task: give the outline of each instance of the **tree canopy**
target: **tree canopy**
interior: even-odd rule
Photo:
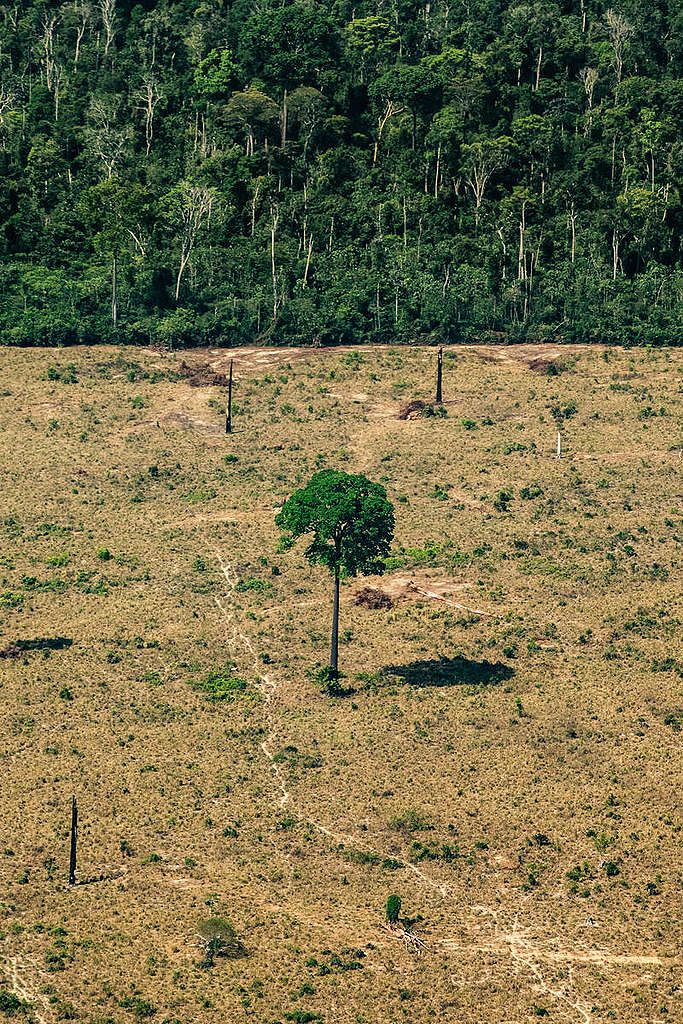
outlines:
[[[475,0],[463,6],[444,0],[332,0],[327,4],[279,0],[27,0],[0,5],[0,344],[54,344],[103,341],[158,342],[170,345],[500,339],[683,343],[682,181],[683,175],[683,17],[675,0]]]
[[[276,524],[283,530],[285,537],[293,539],[309,535],[311,539],[305,553],[309,561],[327,566],[332,572],[339,571],[349,576],[383,570],[381,559],[388,554],[394,530],[394,513],[383,486],[372,482],[362,475],[353,475],[327,468],[314,475],[306,486],[292,494],[276,517]]]

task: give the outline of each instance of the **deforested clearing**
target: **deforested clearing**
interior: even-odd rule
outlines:
[[[187,1022],[251,1019],[258,1022],[511,1021],[674,1021],[681,1012],[681,728],[683,724],[681,351],[567,346],[458,347],[443,350],[443,404],[434,404],[435,348],[162,351],[107,347],[5,351],[2,356],[2,514],[0,518],[0,646],[3,822],[0,849],[0,1011],[26,1021]],[[315,679],[327,657],[332,595],[329,572],[309,565],[302,546],[283,545],[274,519],[289,496],[326,468],[364,475],[383,486],[396,514],[393,545],[377,575],[341,580],[338,688],[326,692]],[[72,795],[79,809],[77,885],[67,885]],[[227,359],[234,359],[233,432],[224,433]],[[402,408],[418,402],[435,414],[399,419]]]

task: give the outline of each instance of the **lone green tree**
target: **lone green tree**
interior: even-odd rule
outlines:
[[[332,684],[338,679],[339,594],[341,577],[383,571],[382,558],[388,554],[394,530],[394,511],[383,487],[361,475],[353,475],[330,469],[315,474],[306,486],[292,494],[276,517],[276,523],[282,531],[285,543],[292,543],[301,536],[312,536],[305,554],[309,561],[326,565],[334,577],[333,617],[329,671]]]

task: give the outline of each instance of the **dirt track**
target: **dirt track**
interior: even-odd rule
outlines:
[[[221,349],[192,349],[182,351],[183,359],[191,366],[207,362],[215,373],[225,373],[230,360],[234,361],[235,372],[273,370],[285,363],[292,363],[354,352],[414,352],[433,353],[435,349],[431,346],[356,345],[319,348],[303,347],[270,347],[250,346]],[[531,363],[542,364],[568,356],[574,356],[589,351],[602,351],[606,346],[581,344],[562,345],[549,343],[535,344],[499,345],[459,345],[445,346],[447,352],[454,352],[479,356],[483,361],[511,365],[517,364],[530,368],[543,369],[543,364],[532,368]]]

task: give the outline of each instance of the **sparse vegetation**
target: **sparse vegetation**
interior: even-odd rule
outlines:
[[[678,916],[680,824],[675,803],[681,730],[680,569],[683,521],[676,435],[681,357],[674,351],[564,349],[553,344],[546,356],[566,367],[551,377],[529,366],[540,350],[514,346],[445,350],[448,418],[396,418],[408,397],[433,398],[435,348],[364,349],[360,361],[335,350],[234,352],[241,427],[226,439],[221,384],[192,386],[175,355],[138,349],[4,352],[2,421],[4,490],[0,527],[0,659],[4,789],[9,831],[0,848],[1,987],[15,1021],[74,1019],[89,1024],[248,1018],[284,1022],[286,1013],[322,1019],[503,1021],[576,1016],[567,999],[596,1018],[640,1024],[677,1016],[671,974],[683,940]],[[315,677],[329,634],[331,577],[306,559],[305,544],[280,548],[273,515],[314,474],[328,468],[379,481],[396,512],[395,536],[376,577],[340,582],[342,676],[321,697]],[[567,456],[555,459],[556,427],[548,407],[575,402]],[[79,796],[78,885],[67,889],[71,792]],[[223,373],[226,354],[206,349],[183,357]],[[46,380],[46,367],[76,366],[77,383]],[[390,893],[402,898],[396,929],[383,927]],[[209,944],[221,936],[244,947],[234,961]],[[198,923],[218,918],[232,931],[201,936]],[[424,955],[402,941],[404,929],[426,942]],[[504,514],[492,504],[501,490],[512,495]],[[127,398],[140,394],[146,407],[135,411]],[[637,417],[648,406],[667,415]]]

